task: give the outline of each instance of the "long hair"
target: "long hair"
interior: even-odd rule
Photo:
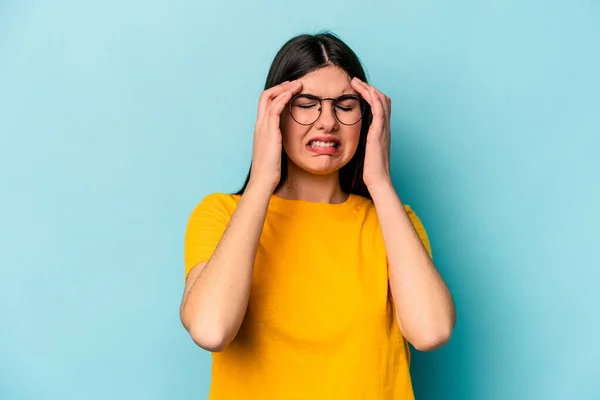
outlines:
[[[357,77],[364,82],[367,82],[364,70],[359,59],[352,49],[333,33],[329,32],[323,32],[312,35],[304,34],[294,37],[285,43],[276,55],[271,65],[265,84],[265,90],[275,86],[285,81],[293,81],[311,72],[327,66],[336,66],[346,71],[350,78]],[[366,136],[372,120],[371,109],[367,103],[362,120],[359,141],[356,152],[352,159],[339,170],[339,178],[341,189],[346,193],[356,194],[371,199],[371,198],[363,179],[363,168],[366,145]],[[281,161],[281,176],[275,191],[283,185],[288,173],[288,156],[282,148]],[[243,194],[250,180],[251,166],[242,188],[236,194]]]

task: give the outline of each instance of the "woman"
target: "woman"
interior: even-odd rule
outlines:
[[[448,341],[455,322],[453,301],[446,286],[432,262],[430,245],[421,222],[409,206],[402,204],[390,180],[390,99],[367,82],[359,60],[352,50],[332,33],[313,35],[301,35],[288,41],[275,56],[259,101],[251,168],[242,191],[233,195],[217,193],[209,195],[191,213],[185,236],[185,268],[186,284],[180,312],[182,322],[196,344],[214,354],[210,399],[413,399],[407,341],[420,350],[433,350]]]

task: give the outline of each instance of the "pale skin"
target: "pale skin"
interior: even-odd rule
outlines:
[[[404,337],[418,350],[427,351],[441,347],[448,341],[455,323],[455,312],[452,298],[446,285],[423,246],[390,180],[390,127],[391,99],[375,88],[357,79],[350,80],[346,72],[337,67],[327,66],[292,82],[285,82],[263,92],[260,97],[254,136],[253,159],[249,184],[232,216],[228,226],[211,258],[193,268],[188,275],[180,310],[181,321],[194,341],[202,348],[214,352],[223,351],[235,337],[241,325],[247,308],[255,257],[271,194],[285,198],[334,203],[344,202],[348,196],[339,185],[339,169],[351,159],[357,147],[360,131],[360,123],[350,126],[340,124],[335,117],[332,102],[324,101],[320,118],[311,126],[303,126],[294,122],[285,106],[296,93],[309,93],[321,97],[335,98],[343,94],[359,94],[370,104],[373,116],[367,139],[363,178],[372,197],[380,222],[390,268],[389,285],[394,304],[398,325]],[[341,143],[339,152],[334,155],[317,155],[308,151],[306,145],[312,137],[336,136]],[[274,193],[281,175],[280,158],[282,145],[289,157],[288,174],[282,187]]]

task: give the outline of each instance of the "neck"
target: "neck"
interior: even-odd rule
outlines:
[[[303,200],[313,202],[322,202],[334,204],[342,203],[347,200],[348,194],[343,192],[339,183],[339,172],[325,175],[318,175],[307,172],[290,163],[288,166],[287,176],[283,184],[275,193],[276,196],[292,200]]]

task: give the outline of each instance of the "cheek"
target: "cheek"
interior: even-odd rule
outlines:
[[[351,154],[351,156],[353,156],[357,149],[360,138],[360,126],[357,128],[353,129],[349,131],[346,137],[347,148],[348,150]]]

